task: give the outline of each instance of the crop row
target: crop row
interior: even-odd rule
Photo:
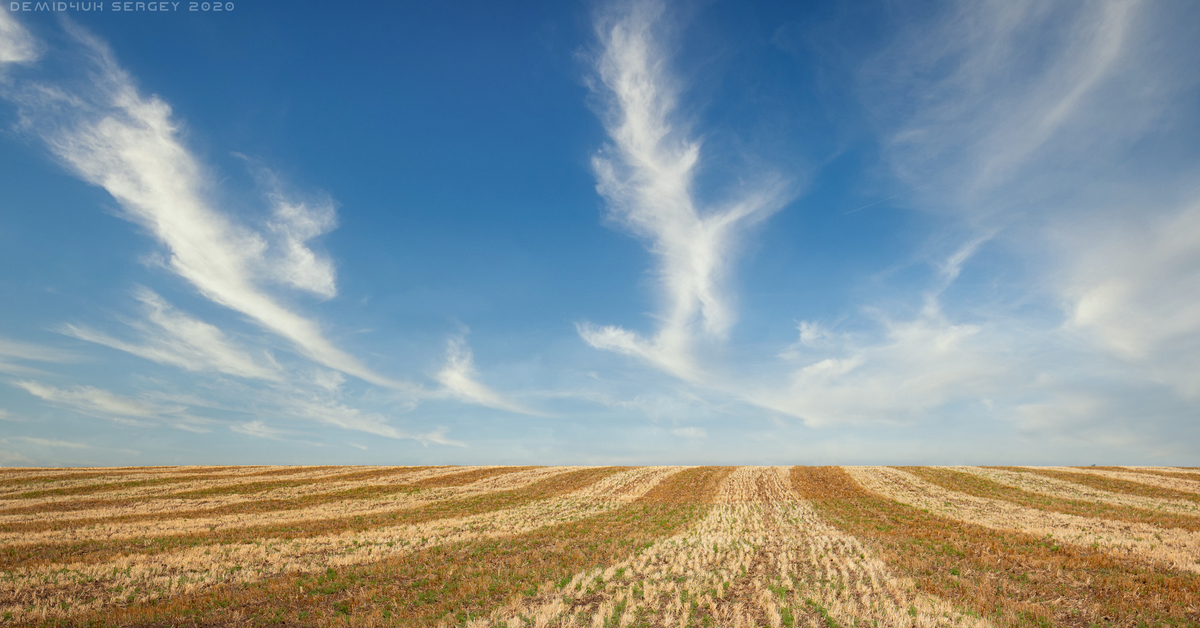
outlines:
[[[5,470],[0,477],[0,625],[487,626],[781,627],[806,626],[1200,626],[1200,471],[1174,468],[778,467],[338,467],[166,468]]]

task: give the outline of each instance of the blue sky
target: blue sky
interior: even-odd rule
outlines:
[[[638,0],[612,3],[403,3],[338,7],[324,3],[236,2],[231,11],[87,11],[5,3],[0,25],[0,465],[680,463],[1200,464],[1200,35],[1200,7],[1191,2],[681,3]]]

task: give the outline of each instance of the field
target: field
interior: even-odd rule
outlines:
[[[0,626],[629,626],[633,627],[1070,626],[1200,626],[1200,469],[1109,467],[797,467],[185,467],[0,470]]]

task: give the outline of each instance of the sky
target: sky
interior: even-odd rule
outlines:
[[[314,3],[241,0],[232,3],[6,2],[0,11],[0,466],[75,466],[199,464],[1200,464],[1200,44],[1200,5],[1188,0],[752,3],[659,1]]]

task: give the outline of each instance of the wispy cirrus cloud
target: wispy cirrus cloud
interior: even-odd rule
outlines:
[[[579,325],[580,334],[593,346],[634,355],[707,391],[724,394],[816,426],[878,422],[913,423],[952,415],[1013,421],[1026,431],[1075,429],[1088,420],[1113,427],[1108,415],[1169,385],[1184,397],[1200,392],[1196,366],[1196,261],[1200,243],[1193,210],[1147,205],[1144,199],[1165,196],[1124,177],[1133,147],[1188,99],[1181,97],[1200,82],[1200,72],[1182,67],[1199,55],[1165,14],[1137,0],[1092,3],[983,2],[948,5],[937,11],[893,12],[899,36],[859,68],[860,90],[893,176],[912,190],[911,204],[944,220],[939,236],[960,242],[944,254],[923,256],[928,278],[906,286],[910,298],[863,305],[849,332],[809,320],[799,324],[799,342],[778,352],[779,362],[742,355],[737,362],[700,363],[691,350],[698,339],[720,339],[736,319],[721,277],[734,259],[737,227],[765,217],[776,205],[765,201],[749,212],[699,213],[691,191],[701,150],[673,119],[682,91],[666,72],[667,60],[654,31],[665,8],[655,3],[616,4],[617,12],[596,22],[603,53],[596,64],[609,108],[605,120],[612,144],[593,160],[601,192],[615,221],[646,239],[657,258],[664,306],[658,335],[650,339],[618,326]],[[1016,291],[973,303],[957,282],[985,248],[991,256],[1017,258],[1043,276]],[[1101,186],[1120,188],[1125,208],[1092,191]],[[1180,404],[1151,405],[1167,422],[1179,419]],[[1176,169],[1178,176],[1154,181],[1178,187],[1190,174]],[[1059,411],[1076,419],[1054,422],[1046,417]],[[1081,332],[1098,340],[1093,346],[1078,342]],[[1029,305],[1058,301],[1064,310]],[[1178,86],[1167,77],[1190,77]]]
[[[226,413],[251,406],[272,414],[392,438],[458,446],[442,428],[414,433],[393,427],[386,416],[346,404],[340,372],[401,393],[406,411],[425,399],[448,397],[512,411],[527,411],[477,381],[469,348],[453,355],[440,375],[444,388],[440,391],[381,375],[329,341],[317,322],[282,302],[278,289],[298,290],[325,300],[338,295],[335,263],[313,243],[337,226],[336,202],[324,194],[296,194],[275,173],[246,158],[263,193],[267,214],[254,224],[223,209],[212,191],[220,186],[184,143],[182,125],[162,98],[143,94],[106,45],[68,20],[63,26],[86,58],[88,73],[83,81],[19,84],[3,94],[18,105],[23,128],[38,138],[78,177],[107,191],[121,205],[122,217],[143,227],[166,249],[160,265],[190,283],[204,298],[244,315],[264,329],[290,342],[298,354],[320,365],[315,372],[298,364],[281,364],[267,351],[251,351],[217,326],[181,311],[147,288],[135,290],[144,318],[128,322],[137,337],[131,340],[78,323],[62,325],[59,332],[191,372],[224,375],[260,382],[243,391],[248,403],[204,401]],[[85,386],[57,388],[26,380],[19,385],[44,400],[91,414],[132,420],[184,415],[187,406],[162,405]],[[35,49],[38,42],[6,14],[4,45],[10,49]]]
[[[185,406],[160,404],[116,394],[91,386],[76,386],[64,389],[29,380],[20,380],[12,384],[50,403],[71,408],[87,415],[135,425],[145,425],[161,422],[183,430],[195,432],[207,432],[211,420],[188,414]]]
[[[70,441],[65,441],[58,439],[48,439],[44,438],[21,436],[23,437],[14,437],[10,439],[4,439],[5,442],[16,440],[32,445],[43,447],[61,448],[70,449],[88,449],[92,447],[89,444]]]
[[[206,192],[212,184],[204,168],[182,143],[180,126],[167,103],[155,96],[144,96],[104,44],[78,26],[65,22],[68,32],[86,53],[91,66],[87,83],[75,89],[37,83],[12,92],[11,97],[18,103],[24,127],[36,135],[79,177],[106,190],[122,205],[124,217],[142,226],[167,248],[165,267],[191,283],[206,298],[245,315],[269,331],[289,340],[300,354],[319,363],[380,386],[413,391],[417,386],[380,375],[327,339],[316,322],[283,305],[266,287],[272,284],[282,284],[328,298],[336,294],[332,263],[307,246],[308,241],[333,227],[335,220],[331,204],[299,204],[275,189],[269,194],[275,209],[263,231],[257,231],[220,210]]]
[[[230,425],[231,430],[238,433],[250,436],[272,440],[281,440],[288,434],[285,431],[269,426],[260,420]]]
[[[3,77],[4,66],[11,63],[28,63],[36,60],[39,56],[39,45],[35,38],[17,21],[11,16],[6,8],[0,8],[0,78]]]
[[[475,367],[473,354],[466,342],[465,333],[450,338],[447,342],[446,362],[434,378],[443,385],[442,393],[467,402],[496,409],[536,416],[543,416],[541,413],[510,400],[493,389],[478,381],[478,375]]]
[[[597,89],[607,109],[601,113],[611,143],[592,159],[600,193],[606,200],[611,220],[647,241],[647,247],[656,257],[661,306],[658,329],[651,339],[617,326],[578,325],[578,332],[592,346],[642,358],[683,379],[695,379],[701,375],[692,352],[697,339],[722,340],[735,320],[726,283],[741,232],[779,209],[786,198],[786,183],[768,175],[734,201],[709,208],[697,201],[693,186],[701,154],[700,141],[690,137],[677,109],[679,86],[670,74],[662,40],[665,4],[652,0],[620,4],[615,11],[598,16],[595,26],[602,49],[596,61]]]
[[[20,364],[19,362],[65,363],[79,361],[81,357],[71,352],[12,340],[0,336],[0,373],[19,374],[38,373],[37,369]]]
[[[954,282],[966,262],[992,234],[978,234],[937,264],[938,283],[929,289],[920,316],[906,320],[877,315],[884,339],[858,338],[852,342],[813,323],[802,324],[802,337],[825,334],[828,347],[784,350],[807,362],[783,382],[772,376],[751,381],[729,374],[747,365],[701,364],[691,352],[698,340],[722,341],[736,318],[725,281],[737,253],[737,239],[746,226],[770,216],[786,198],[786,187],[779,179],[767,179],[740,201],[725,207],[701,211],[692,191],[700,157],[700,143],[690,138],[675,118],[680,87],[667,71],[668,60],[658,37],[665,6],[654,1],[617,5],[622,12],[603,16],[595,26],[604,50],[596,64],[609,109],[603,114],[611,142],[593,161],[599,188],[615,221],[647,240],[650,251],[657,255],[663,308],[658,332],[651,340],[618,326],[578,325],[580,334],[590,345],[638,357],[692,384],[783,414],[798,417],[813,426],[863,421],[909,419],[952,400],[989,390],[1005,369],[996,367],[988,350],[977,345],[978,326],[952,323],[941,311],[937,295]],[[770,366],[776,370],[790,366],[785,363]]]
[[[996,212],[997,201],[1017,189],[1027,193],[1054,180],[1032,166],[1071,155],[1086,162],[1093,151],[1131,140],[1158,108],[1148,84],[1156,75],[1130,62],[1144,42],[1142,0],[1108,0],[1088,3],[1003,2],[994,1],[954,4],[934,13],[899,10],[895,15],[895,39],[860,69],[864,102],[880,124],[885,156],[898,178],[926,189],[920,196],[928,207],[975,214]],[[1143,83],[1126,91],[1120,85],[1125,79]],[[1105,126],[1107,133],[1096,134],[1097,126]]]
[[[1137,407],[1148,422],[1179,426],[1196,408],[1187,401],[1200,391],[1194,358],[1200,339],[1196,260],[1200,259],[1193,167],[1162,161],[1143,146],[1170,145],[1164,130],[1195,134],[1195,117],[1184,112],[1200,79],[1193,27],[1183,27],[1175,10],[1135,0],[1082,3],[986,2],[956,4],[935,12],[896,12],[898,36],[859,71],[864,105],[874,116],[886,161],[897,180],[920,189],[911,205],[948,220],[946,230],[966,234],[960,251],[932,264],[938,274],[920,297],[926,304],[915,318],[867,307],[880,325],[877,337],[834,334],[811,325],[801,329],[801,344],[788,356],[808,355],[807,364],[793,372],[791,385],[761,398],[774,407],[823,422],[875,416],[896,418],[934,416],[941,409],[973,401],[987,407],[965,415],[1009,419],[1028,432],[1085,433],[1096,442],[1129,437],[1118,419]],[[1020,291],[974,304],[946,292],[984,242],[1032,274]],[[1156,163],[1152,177],[1143,168]]]
[[[399,429],[390,424],[389,419],[380,413],[367,411],[346,404],[333,395],[297,389],[283,394],[273,395],[273,407],[281,416],[303,418],[314,422],[347,430],[362,432],[387,438],[415,440],[424,444],[433,443],[462,446],[459,442],[446,439],[444,431],[414,432]]]
[[[86,326],[70,324],[63,325],[60,331],[76,338],[110,347],[162,364],[166,364],[192,371],[212,371],[240,377],[280,382],[283,378],[283,371],[267,352],[257,357],[234,344],[220,328],[191,317],[174,308],[159,295],[146,288],[138,288],[134,294],[143,307],[146,322],[134,321],[129,324],[142,335],[140,343],[127,342]]]

